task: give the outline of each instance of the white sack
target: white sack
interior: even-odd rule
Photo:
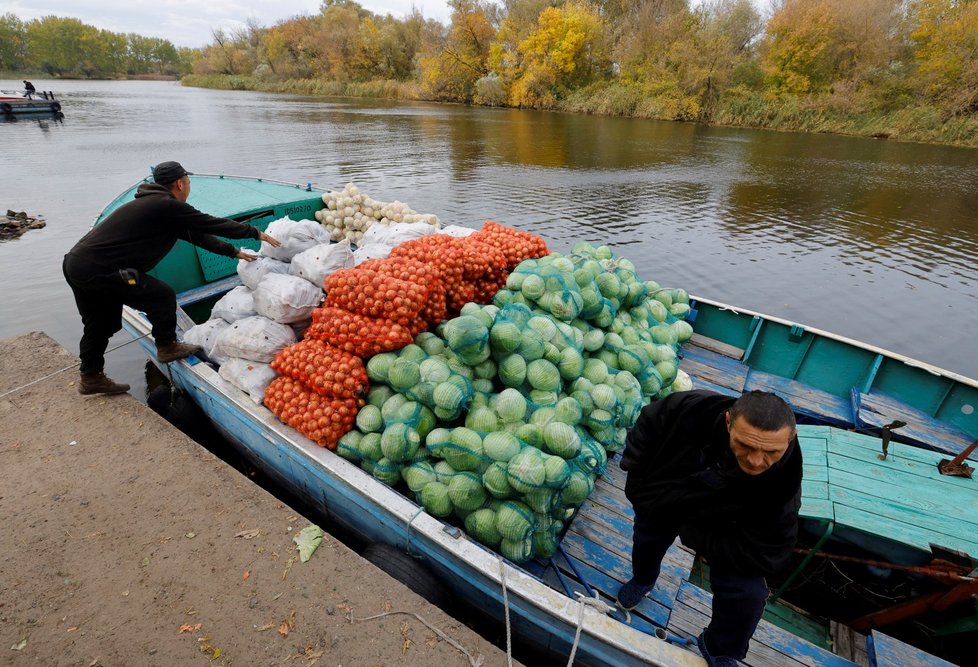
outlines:
[[[211,312],[211,319],[219,318],[229,323],[236,321],[243,318],[257,315],[255,308],[253,293],[251,289],[242,285],[231,290],[216,302]]]
[[[248,394],[255,403],[262,404],[265,390],[270,383],[277,377],[278,373],[265,363],[236,358],[231,358],[220,366],[219,375],[234,386]]]
[[[438,231],[439,234],[444,234],[458,238],[464,238],[476,232],[476,229],[460,226],[449,225]]]
[[[356,266],[370,259],[385,259],[389,257],[392,250],[391,246],[380,244],[361,245],[353,254],[353,264]]]
[[[337,243],[317,245],[296,255],[292,260],[289,271],[290,275],[302,277],[322,290],[325,278],[337,270],[354,267],[353,253],[350,241],[345,239]]]
[[[269,273],[289,274],[289,264],[272,258],[259,256],[255,261],[238,260],[237,272],[245,286],[252,290],[256,288],[264,276]]]
[[[281,349],[296,342],[295,334],[289,326],[275,322],[263,316],[254,316],[239,320],[231,324],[218,336],[215,347],[218,354],[228,357],[234,357],[267,363],[272,361]]]
[[[270,223],[265,232],[280,242],[281,246],[276,248],[263,241],[260,250],[261,255],[288,262],[296,255],[317,245],[329,243],[330,239],[329,233],[315,220],[303,220],[293,221],[287,216]]]
[[[287,324],[304,320],[310,318],[314,309],[320,304],[324,296],[323,290],[303,279],[293,275],[268,274],[262,280],[254,292],[255,307],[258,314],[280,323]]]
[[[207,358],[217,364],[223,364],[227,358],[216,351],[216,342],[221,333],[225,331],[229,325],[224,319],[216,318],[195,326],[186,331],[183,336],[183,342],[201,346]]]
[[[377,222],[373,224],[364,232],[362,241],[359,245],[364,246],[374,244],[380,244],[393,247],[403,242],[416,239],[428,235],[436,233],[436,226],[424,222],[410,223],[393,223],[385,224]]]

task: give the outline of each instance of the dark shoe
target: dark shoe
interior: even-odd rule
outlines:
[[[738,661],[732,657],[722,656],[712,656],[707,649],[705,639],[705,630],[697,637],[696,644],[708,667],[738,667]]]
[[[80,377],[78,388],[79,393],[83,395],[100,394],[119,394],[128,392],[130,388],[129,384],[116,383],[109,378],[103,373],[90,374],[82,373]]]
[[[645,585],[638,583],[634,578],[622,585],[617,595],[617,604],[624,610],[629,611],[637,607],[653,587],[650,585]]]
[[[194,355],[199,355],[202,351],[202,347],[195,345],[177,342],[168,344],[157,347],[157,358],[160,363],[168,363]]]

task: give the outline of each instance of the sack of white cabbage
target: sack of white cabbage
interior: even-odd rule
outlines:
[[[619,451],[647,400],[690,387],[688,377],[677,369],[676,349],[692,335],[692,327],[682,319],[689,313],[688,296],[683,290],[665,290],[653,281],[640,281],[630,261],[614,257],[608,248],[579,244],[570,255],[553,254],[519,264],[491,305],[466,304],[459,316],[417,336],[414,343],[396,352],[376,355],[366,365],[372,388],[353,430],[341,438],[336,452],[393,487],[403,481],[430,515],[461,519],[468,534],[516,563],[553,555],[565,528],[607,466],[608,454]]]

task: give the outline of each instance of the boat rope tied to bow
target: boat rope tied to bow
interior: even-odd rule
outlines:
[[[570,655],[567,663],[567,667],[572,667],[578,647],[583,626],[585,609],[589,607],[603,614],[608,615],[615,611],[615,608],[608,605],[600,599],[597,591],[593,591],[593,597],[588,596],[579,591],[576,591],[579,604],[579,611],[576,631]]]
[[[399,611],[394,611],[386,612],[363,618],[355,618],[351,610],[347,617],[351,624],[355,622],[362,622],[374,620],[394,615],[404,615],[413,617],[424,625],[441,639],[449,644],[466,656],[471,667],[481,667],[484,662],[484,657],[481,653],[474,656],[458,642],[417,614],[411,612]]]
[[[509,609],[507,588],[505,578],[505,565],[502,558],[498,558],[499,565],[500,581],[502,589],[505,621],[506,644],[507,662],[508,667],[512,667],[512,654],[511,631],[510,611]]]
[[[412,555],[411,548],[411,532],[413,523],[415,519],[425,511],[424,507],[420,507],[411,518],[407,523],[406,532],[406,552],[408,555]]]
[[[79,366],[81,362],[79,361],[74,363],[35,380],[0,394],[0,398],[3,398],[39,383],[43,381]],[[125,346],[144,338],[151,334],[147,333],[138,337],[116,346],[107,350],[105,354],[108,354]]]

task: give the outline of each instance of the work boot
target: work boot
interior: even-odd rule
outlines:
[[[717,656],[711,655],[706,646],[705,633],[705,629],[697,638],[696,642],[698,648],[708,667],[738,667],[738,661],[732,657],[724,656]]]
[[[201,346],[177,342],[163,345],[157,347],[157,358],[160,363],[168,363],[194,355],[198,355],[203,351]]]
[[[119,394],[128,392],[130,388],[129,384],[116,383],[105,375],[104,372],[90,374],[86,373],[81,373],[78,388],[79,393],[83,395],[100,394]]]
[[[619,607],[626,611],[632,610],[638,606],[645,597],[651,590],[653,586],[642,584],[633,578],[621,586],[617,595],[617,603]]]

